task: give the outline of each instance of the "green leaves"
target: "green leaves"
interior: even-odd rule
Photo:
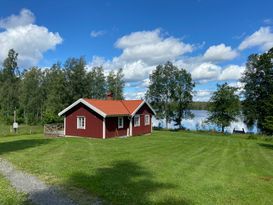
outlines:
[[[120,100],[124,99],[123,92],[124,87],[125,83],[123,79],[124,78],[123,71],[122,69],[119,69],[116,73],[112,70],[107,77],[107,90],[108,92],[113,94],[113,99],[118,100]]]
[[[210,100],[210,115],[208,119],[208,121],[213,123],[221,127],[222,132],[224,132],[224,128],[228,126],[229,126],[232,121],[236,121],[236,117],[240,114],[240,103],[239,96],[236,94],[237,88],[231,87],[226,83],[222,85],[217,85],[217,91],[213,93],[213,94]]]
[[[246,122],[248,126],[252,126],[256,123],[261,132],[269,134],[273,133],[270,123],[273,110],[268,105],[268,103],[272,102],[271,95],[273,95],[273,48],[268,51],[262,54],[253,54],[249,56],[246,66],[246,70],[242,76],[241,81],[244,85],[244,89],[243,93],[245,98],[243,102],[243,112]]]
[[[156,111],[158,118],[164,118],[166,121],[166,127],[171,120],[175,120],[177,125],[181,128],[181,123],[182,119],[191,115],[187,110],[189,105],[192,101],[192,92],[194,85],[192,81],[191,76],[187,71],[183,69],[179,69],[170,62],[165,63],[167,64],[162,65],[158,65],[150,76],[150,84],[148,90],[146,94],[146,98],[152,105]]]
[[[14,50],[10,50],[8,56],[3,63],[3,67],[0,71],[0,106],[1,116],[6,122],[11,123],[13,119],[13,113],[14,109],[17,109],[18,118],[20,118],[23,122],[28,124],[45,123],[53,123],[62,121],[62,117],[58,117],[58,113],[67,106],[80,98],[84,98],[105,99],[107,92],[112,92],[114,96],[114,99],[124,99],[123,95],[124,83],[122,69],[119,69],[117,72],[111,71],[109,76],[106,78],[102,67],[94,67],[91,71],[87,71],[85,59],[83,57],[79,58],[68,58],[63,66],[59,63],[53,64],[51,68],[43,70],[37,67],[33,67],[26,70],[20,75],[17,65],[17,59],[18,55]]]

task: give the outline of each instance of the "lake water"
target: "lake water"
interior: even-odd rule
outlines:
[[[215,125],[205,123],[206,119],[207,120],[209,113],[207,110],[192,110],[193,115],[194,113],[194,118],[190,119],[184,119],[182,120],[182,124],[186,129],[193,130],[215,130],[220,131],[220,128]],[[255,127],[252,129],[247,128],[246,124],[244,123],[242,118],[238,118],[238,121],[234,122],[232,122],[230,126],[225,128],[225,131],[231,133],[232,133],[233,129],[240,130],[244,129],[247,132],[252,132],[256,133],[257,132],[257,128]],[[165,120],[160,120],[154,119],[153,122],[153,126],[165,128]],[[178,127],[174,126],[174,122],[172,122],[168,124],[168,125],[170,129],[174,129]]]

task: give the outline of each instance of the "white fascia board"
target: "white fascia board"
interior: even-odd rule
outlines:
[[[102,111],[92,105],[84,100],[84,98],[83,100],[82,98],[78,100],[73,103],[69,106],[59,113],[58,112],[58,116],[61,116],[62,115],[74,107],[80,103],[82,103],[94,111],[100,115],[105,118],[106,116],[106,114]]]
[[[148,102],[144,101],[136,108],[136,109],[132,114],[133,117],[141,107],[145,104],[149,105],[148,106],[152,111],[155,116],[156,114],[156,113]]]

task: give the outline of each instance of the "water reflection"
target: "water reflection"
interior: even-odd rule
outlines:
[[[192,130],[215,130],[220,131],[220,128],[214,125],[206,123],[205,121],[207,120],[208,115],[208,111],[206,110],[192,110],[193,115],[194,113],[194,118],[190,119],[185,119],[182,121],[182,125],[187,129]],[[257,128],[255,127],[251,129],[247,128],[246,124],[244,123],[242,118],[238,118],[238,121],[236,122],[232,122],[230,126],[226,128],[225,129],[226,132],[232,133],[233,129],[240,130],[244,129],[247,132],[252,132],[256,133],[257,132]],[[153,126],[165,128],[165,122],[164,120],[160,120],[154,119],[153,122]],[[172,122],[168,124],[169,128],[172,129],[177,128],[174,124],[174,122]]]

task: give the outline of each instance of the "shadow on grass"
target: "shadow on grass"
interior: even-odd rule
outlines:
[[[158,191],[164,190],[175,189],[177,186],[169,183],[164,183],[158,182],[153,179],[153,175],[135,162],[127,161],[117,161],[110,167],[98,169],[94,175],[88,175],[84,173],[78,172],[73,174],[68,181],[66,186],[75,186],[86,190],[97,195],[99,198],[104,199],[113,204],[120,204],[124,205],[131,204],[147,204],[170,205],[182,205],[191,204],[189,200],[183,199],[167,198],[161,201],[156,200],[152,200],[149,198],[152,194],[156,196],[156,198],[160,198]]]
[[[0,155],[10,152],[22,150],[29,148],[38,146],[49,143],[50,141],[50,139],[28,139],[24,140],[20,140],[4,142],[0,142]]]
[[[273,151],[273,144],[259,143],[258,142],[259,145],[268,149],[272,149]]]

